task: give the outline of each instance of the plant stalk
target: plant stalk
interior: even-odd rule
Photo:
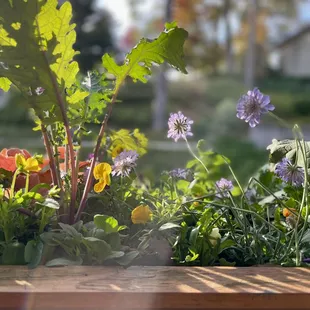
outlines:
[[[41,129],[44,141],[46,151],[49,159],[49,163],[51,172],[52,180],[53,184],[60,188],[60,181],[58,177],[55,159],[51,145],[47,132],[47,128],[42,124],[41,125]]]
[[[91,162],[89,173],[87,178],[80,205],[74,219],[74,223],[80,220],[81,213],[83,212],[86,206],[87,198],[90,191],[93,178],[93,173],[96,162],[96,160],[98,157],[99,152],[101,144],[107,124],[108,121],[112,113],[113,107],[117,97],[120,87],[122,83],[118,83],[116,87],[110,103],[108,111],[103,120],[101,126],[98,136],[94,152],[94,156]]]
[[[69,153],[71,173],[71,186],[69,216],[69,223],[73,225],[75,211],[77,191],[77,176],[75,164],[75,158],[73,144],[73,140],[70,129],[69,122],[66,112],[65,108],[65,104],[62,96],[59,90],[56,79],[51,70],[49,66],[48,60],[45,52],[43,50],[43,55],[47,65],[50,78],[56,95],[58,105],[62,116],[63,122],[65,128]]]

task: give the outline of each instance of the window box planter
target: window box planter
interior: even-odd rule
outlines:
[[[68,310],[131,309],[244,309],[308,309],[310,302],[310,270],[303,268],[261,267],[236,268],[232,267],[141,267],[137,266],[126,269],[115,267],[92,267],[76,266],[53,268],[39,267],[32,270],[19,266],[2,266],[0,270],[0,309],[63,310]]]

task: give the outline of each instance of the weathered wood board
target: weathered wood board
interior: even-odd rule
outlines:
[[[40,267],[32,270],[19,266],[1,266],[0,271],[0,309],[37,310],[86,310],[113,309],[117,310],[164,309],[279,309],[310,309],[310,269],[302,268],[258,267],[243,268],[225,267],[213,267],[209,268],[195,267],[132,267],[125,269],[118,267],[91,267],[77,266],[53,268]]]

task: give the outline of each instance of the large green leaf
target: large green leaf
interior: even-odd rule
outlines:
[[[32,269],[39,265],[41,260],[43,249],[43,245],[42,241],[38,240],[29,240],[25,248],[24,258],[27,263],[28,263],[28,267]]]
[[[84,237],[83,240],[84,243],[87,247],[90,256],[94,259],[94,258],[100,263],[104,262],[112,253],[112,251],[111,247],[108,243],[103,240],[92,237]]]
[[[267,148],[270,152],[270,162],[275,163],[281,161],[283,157],[286,157],[294,163],[297,158],[297,165],[301,167],[305,167],[304,162],[302,154],[302,149],[298,145],[295,140],[288,140],[288,139],[280,141],[273,139],[272,142]],[[308,162],[308,166],[310,163],[310,142],[305,142],[306,158],[307,156]]]
[[[59,119],[60,113],[55,88],[59,88],[59,93],[62,97],[64,87],[70,87],[75,81],[76,75],[78,72],[78,65],[73,59],[76,53],[72,47],[75,41],[76,35],[74,29],[75,25],[70,23],[72,16],[72,10],[70,2],[66,2],[58,9],[58,0],[5,0],[0,2],[0,88],[7,90],[12,82],[23,94],[27,99],[30,105],[45,122],[49,123]],[[41,94],[36,91],[38,87],[42,87],[45,91]],[[58,81],[57,85],[53,84],[53,79]]]
[[[109,73],[114,75],[116,78],[116,87],[120,85],[124,80],[129,75],[134,81],[138,80],[144,83],[147,82],[146,76],[151,74],[152,63],[161,64],[165,61],[177,69],[184,73],[187,73],[185,67],[184,61],[183,46],[188,34],[184,29],[178,28],[176,22],[166,24],[166,29],[154,40],[150,40],[143,38],[132,50],[126,57],[123,65],[120,66],[116,64],[113,58],[107,54],[102,57],[103,65]]]
[[[2,256],[2,264],[7,265],[24,265],[25,263],[24,257],[25,245],[16,241],[5,246]]]
[[[118,232],[118,226],[119,228],[118,221],[114,218],[110,216],[102,215],[100,215],[99,214],[94,216],[94,223],[98,229],[103,229],[106,234],[115,233],[113,232]]]

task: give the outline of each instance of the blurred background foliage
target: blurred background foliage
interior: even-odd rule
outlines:
[[[140,172],[156,179],[162,170],[183,167],[190,156],[183,145],[177,146],[166,138],[166,122],[170,112],[180,110],[195,121],[193,143],[202,138],[207,140],[209,147],[231,158],[232,166],[240,178],[244,183],[252,172],[267,161],[267,152],[265,148],[272,138],[290,138],[290,133],[283,130],[268,117],[264,118],[262,126],[251,130],[242,122],[235,117],[237,100],[245,91],[255,86],[259,87],[263,93],[270,95],[278,115],[292,122],[299,122],[302,126],[306,137],[310,138],[310,128],[308,124],[310,109],[310,55],[307,50],[310,46],[310,0],[151,0],[145,1],[137,0],[71,0],[73,8],[77,34],[77,40],[75,48],[81,52],[77,57],[82,74],[93,68],[100,69],[101,56],[107,52],[113,54],[118,61],[122,61],[125,55],[138,41],[142,36],[152,38],[163,29],[165,21],[175,20],[190,33],[185,47],[185,51],[189,74],[184,76],[166,67],[156,69],[148,84],[127,82],[121,91],[119,98],[122,102],[116,105],[110,123],[110,128],[139,128],[150,138],[150,151],[140,161]],[[37,132],[32,131],[33,124],[25,107],[23,98],[13,90],[8,95],[2,94],[0,89],[0,147],[25,147],[31,151],[42,151],[40,138]],[[266,135],[266,127],[274,136]],[[85,151],[85,155],[92,149],[89,143],[89,149]],[[95,133],[97,128],[94,124]]]

